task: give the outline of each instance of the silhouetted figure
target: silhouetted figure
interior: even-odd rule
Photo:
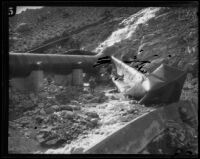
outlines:
[[[47,77],[47,81],[49,85],[52,83],[52,76],[51,78],[49,74]]]
[[[94,93],[94,90],[96,86],[95,78],[93,77],[92,76],[89,80],[90,88],[91,93]]]

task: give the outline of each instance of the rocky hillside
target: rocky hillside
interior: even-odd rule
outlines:
[[[89,30],[83,34],[75,35],[80,38],[89,37],[85,46],[88,49],[94,49],[91,51],[102,54],[113,54],[120,58],[129,58],[135,55],[141,59],[155,60],[154,59],[166,58],[169,54],[172,58],[168,61],[170,65],[177,67],[181,69],[188,70],[195,76],[197,75],[198,57],[198,27],[197,8],[166,8],[160,7],[162,8],[146,8],[142,9],[135,14],[130,15],[129,17],[120,19],[115,26],[110,36],[104,40],[99,43],[100,39],[96,41],[102,33],[97,34],[94,39],[91,35],[91,31],[95,28]],[[156,58],[152,55],[158,55]],[[106,25],[102,24],[101,28]],[[96,28],[101,31],[97,26]],[[110,29],[112,27],[106,27]],[[95,47],[90,47],[93,45]]]
[[[187,63],[193,62],[197,60],[198,50],[198,40],[197,33],[198,35],[197,8],[146,8],[133,15],[122,21],[119,25],[121,28],[113,32],[111,36],[99,46],[94,51],[105,53],[113,53],[124,56],[124,52],[128,56],[136,55],[143,59],[150,57],[155,54],[159,55],[160,57],[164,57],[170,54],[172,55],[170,62],[172,65],[177,66],[181,68]]]
[[[37,10],[28,10],[10,19],[10,28],[12,32],[10,38],[10,50],[15,51],[24,52],[38,46],[58,38],[68,35],[70,40],[45,51],[47,53],[57,53],[64,52],[70,49],[83,49],[104,54],[114,54],[119,57],[132,57],[135,55],[142,59],[147,59],[151,60],[154,54],[160,55],[156,58],[165,57],[172,54],[170,65],[177,66],[180,68],[184,68],[187,63],[191,63],[197,67],[198,61],[197,62],[198,49],[198,24],[197,13],[198,9],[194,7],[179,8],[175,7],[160,7],[138,8],[96,7],[45,7]],[[74,34],[69,34],[72,32],[85,26],[85,28]],[[101,21],[104,17],[109,17],[102,21]],[[96,25],[89,26],[87,25],[96,24]]]
[[[194,7],[181,8],[173,7],[159,7],[137,8],[131,7],[127,8],[119,7],[46,7],[36,10],[28,10],[14,17],[10,18],[10,51],[23,52],[33,49],[62,37],[68,36],[69,40],[50,47],[43,52],[46,53],[63,53],[70,49],[81,49],[95,52],[96,54],[113,55],[122,59],[128,59],[136,56],[141,59],[154,60],[169,59],[167,64],[190,71],[184,84],[181,96],[181,100],[190,100],[191,104],[197,107],[198,103],[198,78],[197,74],[198,70],[198,19],[197,15],[198,9]],[[96,137],[107,135],[116,128],[116,124],[122,125],[145,112],[149,111],[147,107],[140,105],[135,101],[128,101],[116,93],[109,93],[112,89],[104,85],[110,81],[110,77],[103,85],[98,84],[96,91],[93,95],[88,91],[80,91],[77,88],[58,86],[44,78],[44,88],[38,93],[23,94],[9,87],[9,149],[11,153],[22,153],[26,152],[31,153],[38,151],[37,154],[49,150],[45,153],[76,153],[81,151],[91,143],[96,141]],[[18,137],[16,132],[21,132]],[[53,149],[58,147],[62,149]],[[79,151],[75,148],[78,147]]]
[[[76,30],[86,26],[97,22],[106,17],[114,18],[117,17],[126,17],[129,15],[134,13],[141,8],[124,8],[102,7],[44,7],[44,8],[33,10],[29,9],[9,19],[10,24],[10,51],[19,51],[23,52],[39,46],[43,43],[54,40],[63,36],[65,36]],[[111,29],[110,33],[113,31]]]

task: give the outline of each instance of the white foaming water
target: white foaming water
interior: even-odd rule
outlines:
[[[145,23],[152,18],[155,17],[155,13],[159,10],[160,10],[160,8],[150,7],[145,9],[144,9],[140,11],[135,14],[132,15],[126,19],[121,22],[120,25],[125,25],[125,27],[117,30],[113,32],[111,36],[109,37],[94,50],[94,52],[102,53],[106,48],[112,46],[117,43],[127,39],[131,38],[132,36],[139,24],[143,24]]]
[[[150,89],[150,85],[151,87],[150,82],[148,78],[142,83],[142,85],[145,90],[145,91],[149,91]]]

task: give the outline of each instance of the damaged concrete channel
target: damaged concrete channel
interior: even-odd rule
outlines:
[[[191,105],[189,104],[185,101],[179,101],[181,102],[171,104],[166,106],[155,109],[151,109],[151,111],[142,115],[135,119],[129,122],[121,128],[110,135],[98,143],[95,144],[85,151],[85,153],[104,154],[134,154],[143,153],[145,148],[146,148],[149,143],[165,130],[167,129],[167,126],[166,126],[169,121],[183,122],[181,118],[180,108],[181,109],[185,109],[187,113],[190,117],[195,115],[193,111],[191,111]],[[167,141],[163,141],[166,142],[167,144]]]
[[[198,154],[198,66],[198,26],[198,13],[197,4],[189,4],[172,7],[72,7],[44,7],[40,10],[27,10],[18,15],[9,18],[9,90],[8,153],[13,155],[18,154],[112,154],[167,154],[173,155],[177,153],[182,154]]]
[[[114,86],[105,86],[101,84],[97,84],[94,92],[84,91],[82,83],[76,82],[74,86],[57,86],[54,81],[48,82],[45,78],[40,80],[44,83],[35,93],[21,93],[11,87],[10,108],[9,116],[11,120],[9,124],[10,128],[9,136],[10,153],[45,153],[49,154],[66,153],[139,153],[158,135],[166,129],[165,125],[167,120],[180,118],[177,113],[180,107],[183,103],[176,103],[179,99],[182,87],[185,80],[185,73],[169,67],[163,67],[163,65],[157,69],[151,75],[156,72],[160,75],[165,75],[160,79],[151,79],[149,83],[149,88],[141,93],[139,100],[131,100],[126,97],[127,90],[131,89],[128,94],[138,98],[138,92],[144,88],[143,83],[145,80],[149,80],[149,76],[144,75],[114,57],[111,56],[113,63],[117,70],[118,74],[124,73],[124,78],[121,82],[129,85],[129,88],[124,88],[125,92],[120,90],[121,86],[118,81],[116,85],[116,80],[112,79],[119,91],[117,94],[114,90]],[[67,56],[34,54],[35,55],[19,54],[12,54],[10,63],[12,71],[18,74],[24,65],[29,66],[28,71],[35,70],[30,66],[41,60],[41,66],[39,70],[48,71],[55,73],[58,67],[67,68],[65,74],[69,74],[73,70],[82,69],[88,73],[91,69],[98,56],[90,56],[68,55]],[[157,100],[153,100],[151,107],[148,107],[141,102],[140,99],[149,93],[151,95],[145,98],[148,102],[151,97],[157,97],[159,92],[162,92],[166,85],[175,82],[175,84],[169,89],[170,93],[177,93],[176,98],[171,99],[166,92],[167,96],[163,96]],[[32,143],[33,147],[30,149],[16,147],[13,143],[16,139],[20,144],[23,140],[23,146]],[[177,81],[170,78],[166,80],[167,74],[166,70],[174,71],[173,75],[177,75]],[[77,73],[73,79],[80,81],[79,75],[82,76],[82,73]],[[20,132],[18,137],[12,135],[16,132]],[[179,84],[178,90],[173,88]],[[175,103],[169,105],[163,103]],[[55,66],[54,70],[51,66]],[[159,103],[161,107],[158,109]],[[19,116],[13,118],[11,116]],[[190,108],[190,105],[185,106]]]

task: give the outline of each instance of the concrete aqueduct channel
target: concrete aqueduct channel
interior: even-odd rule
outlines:
[[[93,94],[72,86],[68,87],[58,86],[53,82],[48,82],[47,78],[43,78],[43,71],[48,73],[69,75],[72,74],[72,80],[84,72],[88,73],[92,72],[97,74],[98,69],[95,70],[92,66],[99,57],[106,56],[101,52],[106,48],[115,43],[120,42],[121,32],[130,33],[122,37],[124,41],[133,33],[138,25],[146,22],[149,18],[153,18],[153,13],[160,9],[150,9],[152,14],[148,14],[145,10],[135,15],[141,16],[131,27],[127,27],[120,29],[112,34],[109,39],[96,49],[99,54],[93,56],[89,55],[80,55],[80,51],[76,52],[76,55],[66,55],[31,53],[9,53],[9,67],[11,82],[9,105],[9,118],[19,110],[18,118],[10,119],[9,124],[9,153],[44,153],[48,154],[67,153],[84,153],[88,154],[111,153],[131,153],[135,154],[142,153],[152,153],[147,151],[148,145],[168,129],[168,123],[172,121],[181,125],[194,125],[197,120],[197,113],[196,115],[197,106],[186,101],[180,101],[176,103],[169,104],[153,105],[149,107],[140,104],[136,101],[125,98],[121,93],[113,92],[114,86],[107,84],[98,84]],[[11,87],[16,85],[28,88],[37,87],[36,91],[22,93],[17,91]],[[43,50],[60,41],[59,40],[41,47],[35,50]],[[82,76],[76,80],[76,84],[83,80]],[[174,149],[164,147],[174,153]],[[140,15],[146,15],[146,19]],[[185,141],[185,137],[179,137]],[[135,16],[129,18],[133,20]],[[124,23],[129,23],[129,21],[124,21]],[[20,137],[16,137],[17,133]],[[39,82],[42,86],[38,85]]]

